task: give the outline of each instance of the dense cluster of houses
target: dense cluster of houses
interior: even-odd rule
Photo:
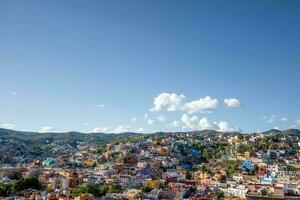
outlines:
[[[300,145],[298,136],[284,135],[274,142],[275,146],[271,148],[258,148],[263,145],[270,145],[271,141],[265,139],[272,139],[273,135],[254,134],[249,136],[237,135],[227,135],[221,134],[208,137],[200,137],[194,134],[170,134],[159,136],[139,136],[126,139],[99,147],[87,145],[74,154],[66,154],[57,158],[48,158],[42,161],[36,161],[32,163],[15,167],[5,166],[0,169],[0,180],[2,184],[12,184],[18,177],[37,176],[43,189],[37,190],[28,189],[21,193],[15,193],[5,198],[26,199],[38,199],[61,200],[74,199],[79,200],[102,199],[187,199],[195,200],[206,199],[300,199]],[[96,187],[105,188],[100,194],[88,190],[74,194],[74,190],[82,189],[87,183]],[[208,155],[216,149],[221,149],[218,156]],[[241,145],[247,146],[246,150],[239,150]]]

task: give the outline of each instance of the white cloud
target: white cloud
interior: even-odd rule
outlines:
[[[289,119],[287,117],[283,117],[279,120],[283,121],[287,121]]]
[[[99,127],[95,128],[91,131],[94,133],[107,133],[112,131],[112,128],[110,127]]]
[[[1,127],[2,128],[13,130],[17,127],[16,126],[15,124],[7,123],[6,124],[2,124]]]
[[[279,127],[275,126],[274,129],[279,130]]]
[[[137,121],[138,119],[135,117],[134,117],[130,120],[133,122]]]
[[[218,123],[219,122],[210,123],[207,117],[202,117],[199,122],[199,126],[201,130],[217,130],[223,132],[228,132],[239,131],[238,127],[234,127],[234,128],[230,126],[230,124],[226,121],[221,121]]]
[[[43,133],[53,132],[55,129],[54,128],[49,126],[44,126],[46,127],[41,127],[40,131],[38,132]]]
[[[138,128],[138,130],[137,128],[135,132],[139,133],[143,133],[147,132],[143,129],[145,128]]]
[[[122,125],[123,126],[119,126],[115,128],[107,127],[99,127],[95,128],[90,132],[97,133],[116,133],[116,134],[118,133],[129,132],[131,131],[131,127],[130,126],[126,126]]]
[[[233,127],[231,127],[229,123],[226,121],[221,121],[218,123],[219,122],[210,123],[207,117],[205,117],[201,118],[198,122],[198,118],[197,116],[193,116],[189,117],[187,114],[183,114],[181,118],[181,122],[182,121],[184,125],[182,128],[182,130],[191,129],[195,129],[199,127],[201,131],[202,130],[217,130],[223,132],[229,132],[240,131],[240,130],[237,126]]]
[[[295,122],[299,127],[300,125],[300,119],[296,119]]]
[[[130,126],[120,126],[116,128],[113,130],[113,133],[117,133],[130,132],[131,129]]]
[[[228,99],[224,99],[224,103],[227,107],[238,108],[242,105],[241,104],[239,100],[235,98],[230,98]]]
[[[290,128],[293,129],[291,128],[296,128],[296,125],[294,124],[289,127]]]
[[[88,126],[89,125],[87,121],[86,123],[85,121],[84,126]]]
[[[167,122],[166,121],[166,117],[165,117],[162,115],[158,117],[157,120],[161,123]]]
[[[98,104],[97,107],[98,107],[102,108],[106,106],[102,104]]]
[[[220,121],[218,124],[218,131],[225,132],[229,132],[238,131],[238,128],[237,127],[233,128],[229,126],[231,125],[226,121]]]
[[[181,118],[181,120],[184,124],[185,125],[184,128],[194,129],[196,128],[197,120],[198,122],[198,117],[196,116],[191,116],[191,117],[186,114],[183,114]]]
[[[160,111],[165,108],[168,111],[175,111],[179,110],[183,103],[185,99],[185,96],[181,94],[182,95],[178,95],[174,93],[162,93],[155,97],[153,104],[154,104],[154,107],[149,110],[152,111]]]
[[[147,122],[148,125],[152,125],[156,122],[154,120],[150,119],[148,119]]]
[[[219,103],[218,99],[208,96],[201,98],[197,100],[186,102],[186,98],[183,94],[169,93],[162,93],[160,94],[154,98],[153,107],[149,110],[152,111],[164,111],[162,110],[171,111],[182,111],[191,114],[198,112],[211,112],[219,107]],[[224,104],[228,107],[234,108],[238,108],[241,107],[241,103],[239,99],[235,98],[228,98],[224,99]]]
[[[209,122],[207,117],[202,117],[204,118],[201,118],[199,122],[199,126],[201,130],[208,130],[215,129],[215,126]]]
[[[180,126],[180,121],[173,121],[173,122],[169,124],[169,126],[174,127],[175,127],[175,128]]]
[[[148,113],[145,113],[144,116],[144,120],[148,118]]]
[[[276,116],[274,115],[270,115],[272,116],[263,116],[262,118],[265,122],[266,123],[271,123],[275,122],[276,118]]]
[[[204,112],[211,111],[217,108],[218,106],[218,100],[216,99],[211,98],[210,96],[205,96],[207,97],[201,98],[198,100],[192,101],[187,103],[182,106],[182,110],[187,112],[191,114],[191,113],[200,112]]]
[[[14,90],[13,92],[12,90],[11,95],[16,96],[17,94]]]

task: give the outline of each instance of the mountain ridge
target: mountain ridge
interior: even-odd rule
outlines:
[[[10,136],[18,138],[19,137],[27,137],[48,136],[61,136],[63,135],[72,137],[73,136],[79,136],[86,137],[84,136],[107,135],[117,135],[121,136],[142,135],[172,134],[188,134],[186,133],[195,134],[207,134],[205,135],[214,134],[244,134],[242,135],[251,134],[255,134],[259,133],[264,134],[280,133],[287,134],[299,134],[300,136],[300,129],[288,129],[284,130],[272,129],[265,131],[261,132],[245,133],[239,132],[239,131],[225,132],[214,130],[203,130],[199,131],[199,130],[177,132],[175,131],[171,132],[167,131],[166,132],[162,131],[150,133],[146,133],[130,132],[115,133],[87,132],[72,131],[62,132],[48,132],[44,133],[31,131],[20,131],[8,129],[0,128],[0,136]]]

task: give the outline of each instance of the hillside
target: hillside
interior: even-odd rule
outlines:
[[[102,144],[113,141],[128,137],[139,135],[144,135],[141,133],[137,133],[129,132],[117,134],[99,133],[88,133],[76,132],[50,133],[28,132],[21,131],[17,131],[6,129],[0,129],[0,138],[11,139],[11,140],[22,141],[26,143],[45,143],[45,142],[49,143],[55,141],[66,142],[79,141],[85,141],[83,142],[89,141],[93,142],[97,144]],[[218,135],[238,135],[242,133],[238,132],[221,132],[213,130],[205,130],[201,131],[179,132],[161,132],[151,133],[147,135],[159,136],[171,134],[193,134],[205,137],[213,136]],[[283,131],[272,129],[261,133],[264,134],[279,134],[296,135],[300,135],[300,129],[288,129]],[[244,134],[256,134],[254,133],[243,133]]]

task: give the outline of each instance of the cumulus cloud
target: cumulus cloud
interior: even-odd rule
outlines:
[[[262,118],[265,122],[266,123],[271,123],[275,122],[276,118],[276,116],[274,115],[270,115],[272,116],[263,116]]]
[[[186,103],[182,106],[182,110],[188,112],[190,114],[197,112],[204,112],[211,111],[217,108],[218,106],[218,100],[216,99],[211,98],[210,96],[205,96],[207,97],[201,98],[198,100],[193,101]]]
[[[162,93],[155,97],[153,104],[154,104],[154,107],[149,110],[152,111],[160,111],[165,108],[168,111],[175,111],[179,110],[183,103],[185,99],[185,96],[181,94],[182,95],[178,95],[174,93]]]
[[[137,121],[137,119],[138,118],[134,117],[130,120],[133,122]]]
[[[156,122],[154,120],[150,119],[148,119],[147,122],[148,125],[152,125]]]
[[[279,120],[283,121],[287,121],[289,119],[287,117],[283,117]]]
[[[162,123],[166,122],[166,117],[165,117],[162,115],[157,118],[158,122]]]
[[[140,128],[134,129],[129,126],[122,125],[115,128],[107,127],[100,127],[93,129],[93,131],[91,132],[98,133],[112,133],[117,134],[127,132],[132,132],[145,133],[145,130],[142,128]]]
[[[237,127],[233,128],[229,126],[231,125],[226,121],[220,121],[218,124],[218,131],[225,132],[229,132],[238,131],[238,128]]]
[[[228,99],[224,99],[224,103],[227,107],[238,108],[242,105],[241,104],[239,100],[235,98],[230,98]]]
[[[7,123],[6,124],[2,124],[1,127],[2,128],[13,130],[17,127],[16,126],[15,124]]]
[[[223,132],[228,132],[239,131],[239,129],[237,126],[233,127],[231,127],[229,123],[226,121],[215,122],[213,123],[209,122],[208,118],[206,117],[204,117],[200,119],[196,116],[190,116],[186,114],[183,114],[181,118],[181,121],[184,126],[182,128],[183,130],[188,129],[197,129],[199,128],[201,130],[217,130]],[[177,126],[177,121],[176,124]]]
[[[45,127],[41,127],[40,131],[38,132],[43,133],[53,132],[55,129],[53,127],[47,126],[43,126]]]
[[[126,126],[122,125],[123,126],[119,126],[115,128],[107,127],[98,127],[94,128],[91,132],[96,133],[116,133],[116,134],[118,133],[129,132],[131,131],[131,127],[130,126]]]
[[[145,128],[138,128],[138,130],[137,128],[135,132],[139,133],[143,133],[147,132],[143,129]]]
[[[113,133],[117,133],[128,132],[131,130],[130,126],[120,126],[118,127],[113,130]]]
[[[187,128],[191,129],[195,129],[198,121],[198,117],[196,116],[190,116],[186,114],[183,114],[181,118],[181,122],[182,121],[184,125],[184,129]]]
[[[199,122],[199,126],[201,130],[208,130],[215,129],[215,128],[214,124],[211,124],[208,119],[207,117],[202,117],[204,118],[201,118]]]
[[[181,121],[173,121],[173,122],[168,125],[175,128],[178,127],[179,127],[181,123],[179,122]]]
[[[191,114],[198,112],[211,112],[219,107],[219,103],[218,99],[210,97],[211,96],[206,96],[197,100],[190,101],[186,101],[186,97],[182,94],[170,93],[166,93],[166,92],[160,94],[154,98],[153,107],[149,110],[152,111],[165,111],[163,110],[170,111],[181,111],[186,113]],[[239,108],[241,107],[241,103],[239,99],[235,98],[227,98],[225,99],[224,100],[224,105],[231,108]]]
[[[92,132],[95,133],[107,133],[113,130],[112,129],[111,127],[97,127],[93,129]]]

